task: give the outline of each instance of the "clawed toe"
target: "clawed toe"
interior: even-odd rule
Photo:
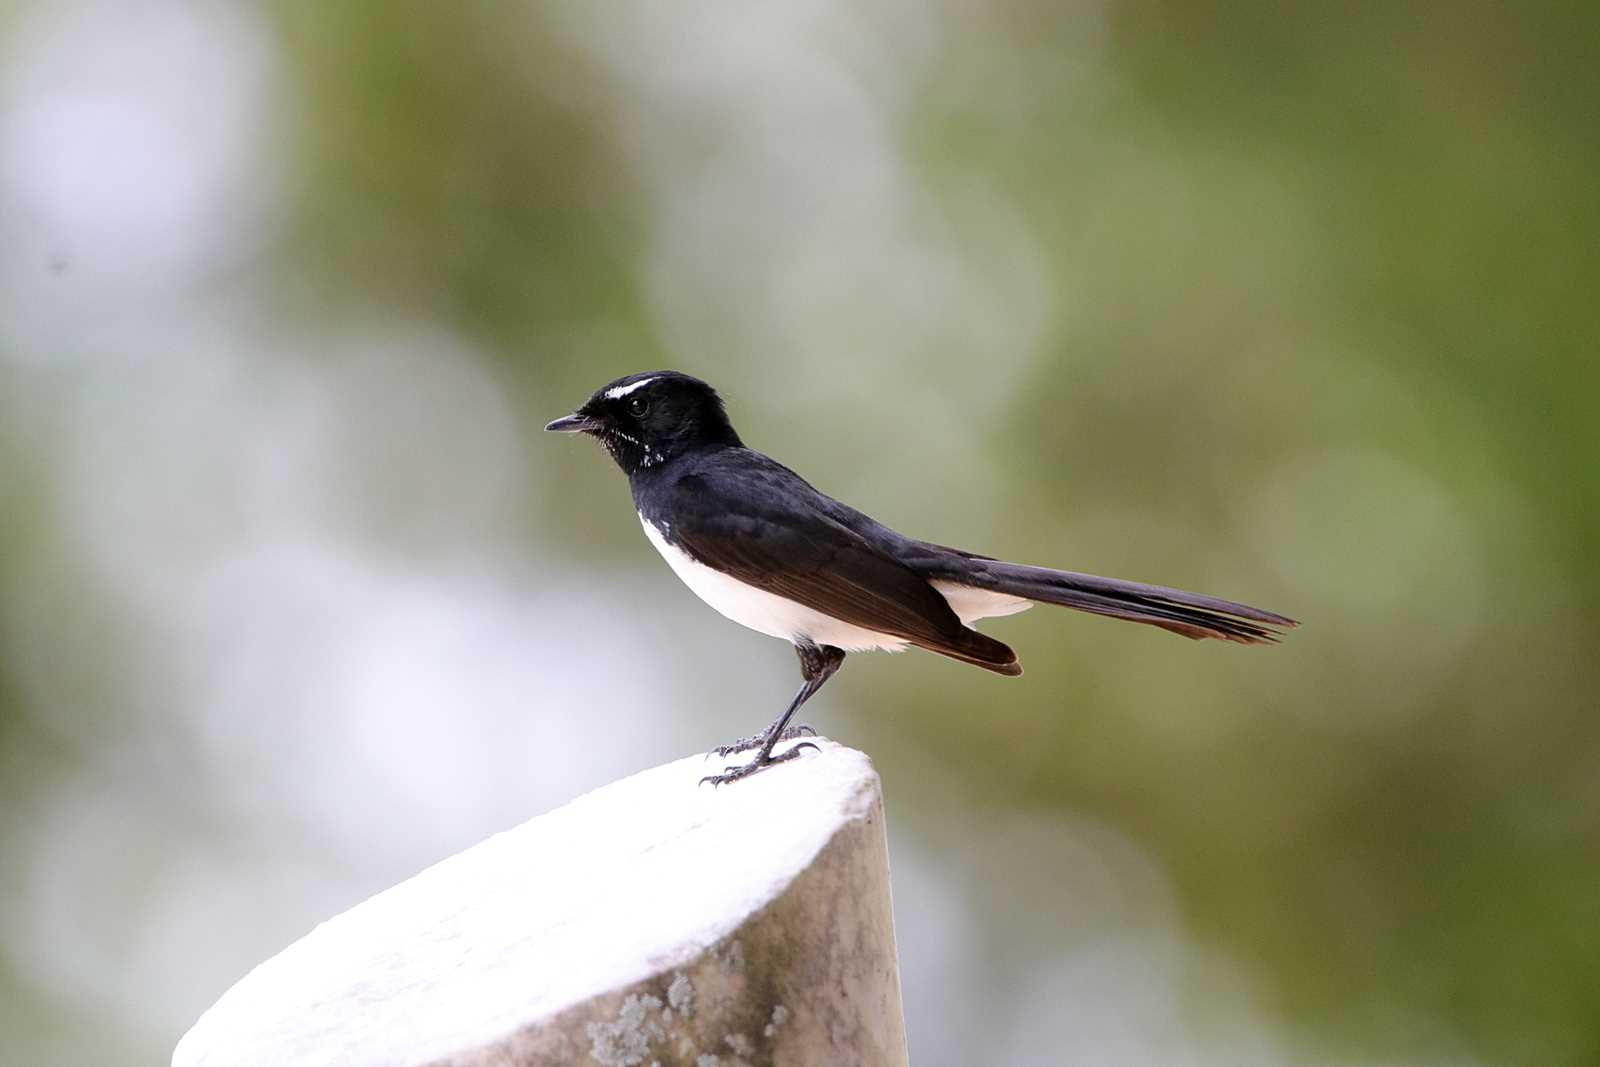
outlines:
[[[700,778],[699,786],[710,782],[715,787],[740,780],[797,757],[803,749],[811,749],[820,752],[820,746],[808,741],[803,741],[780,754],[770,756],[764,760],[758,759],[746,764],[725,767],[724,773]]]
[[[739,739],[733,743],[716,748],[707,753],[707,758],[713,754],[724,757],[761,747],[767,741],[767,735],[765,733]],[[793,740],[809,736],[817,736],[817,730],[808,724],[800,724],[787,728],[778,734],[777,741]]]

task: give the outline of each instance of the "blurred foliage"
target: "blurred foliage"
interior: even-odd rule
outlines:
[[[594,359],[573,359],[570,332],[599,320],[616,326],[615,366],[631,366],[658,354],[638,302],[633,265],[643,238],[643,206],[616,146],[605,141],[603,104],[590,85],[595,76],[585,58],[550,33],[537,10],[484,2],[446,7],[418,2],[402,4],[356,3],[331,11],[305,4],[284,5],[279,22],[302,104],[296,149],[306,183],[282,263],[297,272],[292,291],[319,294],[339,313],[357,299],[379,306],[420,306],[483,338],[543,395],[559,387],[575,392],[592,376]]]
[[[536,428],[615,375],[666,364],[740,387],[732,413],[749,441],[908,532],[1002,556],[1207,590],[1296,614],[1307,624],[1274,651],[1201,645],[1041,609],[987,627],[1020,650],[1028,677],[1008,684],[927,657],[854,659],[828,695],[856,706],[831,733],[874,754],[897,821],[935,838],[952,813],[1092,812],[1145,844],[1169,870],[1191,929],[1268,976],[1268,1004],[1345,1054],[1430,1057],[1455,1052],[1483,1062],[1550,1065],[1600,1062],[1600,656],[1600,422],[1600,152],[1595,5],[1045,4],[1011,0],[952,11],[895,120],[894,141],[919,179],[925,209],[959,249],[990,247],[982,202],[1000,202],[1039,259],[1051,306],[1037,351],[941,349],[862,381],[907,384],[907,393],[853,388],[850,366],[875,353],[818,353],[814,370],[708,332],[704,352],[686,352],[663,328],[641,266],[657,229],[648,164],[620,129],[629,85],[562,28],[577,16],[569,5],[366,3],[270,7],[294,100],[283,152],[292,190],[280,237],[235,285],[259,286],[288,320],[327,322],[400,314],[435,317],[482,345],[513,405],[535,485],[521,526],[532,556],[572,567],[644,556],[622,488],[597,455],[552,449]],[[0,432],[0,583],[42,568],[72,568],[48,532],[48,449]],[[64,755],[0,662],[0,798],[21,806]],[[965,470],[917,460],[953,430],[945,417],[991,375],[1014,383],[957,449],[977,452]],[[1023,912],[969,899],[997,941],[1048,954]],[[686,153],[722,153],[730,127],[663,109]],[[791,386],[816,374],[827,403],[794,409]],[[916,422],[917,398],[938,393],[951,404]]]

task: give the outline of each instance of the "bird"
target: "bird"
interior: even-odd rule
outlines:
[[[701,780],[719,786],[747,778],[817,747],[805,740],[776,755],[774,746],[815,732],[789,722],[854,652],[919,648],[1005,676],[1021,676],[1022,668],[1012,647],[971,627],[977,620],[1012,615],[1040,602],[1149,625],[1194,639],[1213,638],[1249,645],[1273,643],[1298,621],[1264,609],[1178,589],[1011,562],[906,536],[820,491],[790,468],[742,443],[715,388],[685,373],[663,369],[627,375],[598,388],[576,411],[547,423],[545,431],[589,435],[597,440],[627,477],[644,535],[682,581],[717,612],[749,628],[794,644],[803,682],[785,709],[764,731],[713,750],[723,757],[754,750],[754,757]]]

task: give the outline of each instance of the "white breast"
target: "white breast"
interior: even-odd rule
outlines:
[[[900,651],[908,645],[904,639],[866,629],[833,618],[799,603],[752,586],[695,560],[682,550],[668,543],[663,534],[641,515],[641,522],[647,537],[677,575],[696,595],[724,616],[756,631],[793,642],[803,639],[819,645],[829,645],[849,651],[877,650]]]
[[[877,649],[900,652],[908,643],[903,639],[843,622],[787,598],[757,588],[699,562],[668,542],[662,532],[641,515],[640,522],[648,539],[682,581],[704,601],[726,617],[756,631],[790,641],[805,640],[850,651]],[[1012,614],[1033,606],[1029,600],[935,580],[934,587],[944,596],[963,623],[969,625],[977,619]]]

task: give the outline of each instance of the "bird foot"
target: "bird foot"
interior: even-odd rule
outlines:
[[[801,742],[790,749],[778,755],[770,755],[765,759],[758,758],[747,764],[726,767],[723,774],[703,777],[700,781],[700,785],[710,782],[714,787],[734,782],[758,773],[780,763],[796,758],[802,750],[808,748],[820,751],[818,746],[810,742]]]
[[[761,747],[766,741],[768,736],[765,733],[742,738],[728,745],[719,747],[707,753],[707,759],[712,754],[724,757]],[[777,741],[792,740],[803,737],[816,736],[818,732],[812,727],[804,723],[787,728],[778,735]]]

